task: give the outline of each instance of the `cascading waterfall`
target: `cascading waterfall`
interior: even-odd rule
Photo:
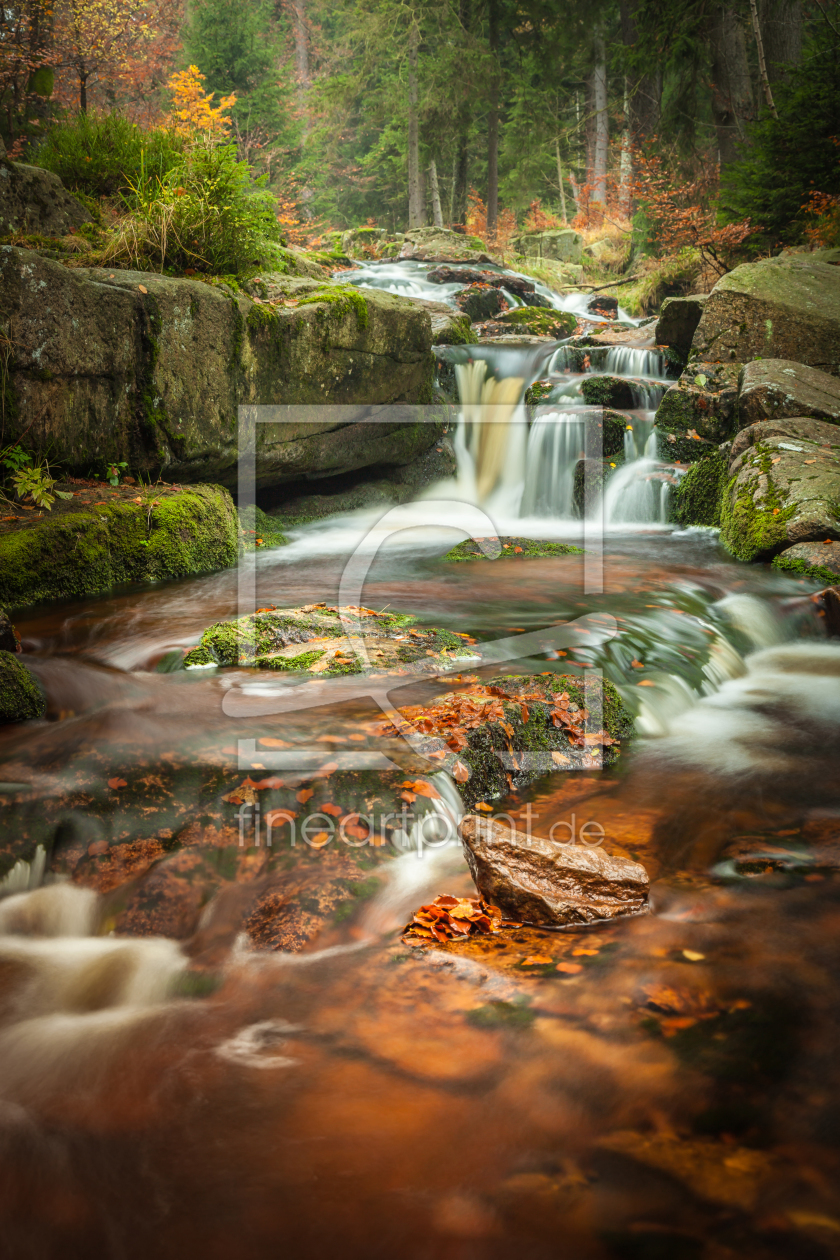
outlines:
[[[587,436],[585,415],[573,412],[552,412],[536,417],[530,428],[525,463],[525,481],[520,510],[522,516],[543,516],[568,518],[573,515],[574,472],[577,461],[585,457]]]

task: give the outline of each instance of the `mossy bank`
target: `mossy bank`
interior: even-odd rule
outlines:
[[[43,717],[46,708],[44,695],[31,673],[11,652],[0,650],[0,725],[34,719]]]
[[[123,583],[144,583],[212,572],[237,563],[240,525],[229,493],[219,486],[196,485],[186,488],[163,486],[144,489],[98,486],[78,490],[67,484],[65,492],[73,494],[72,500],[57,500],[51,512],[17,512],[11,520],[0,521],[0,605],[13,609],[44,601],[98,594]]]

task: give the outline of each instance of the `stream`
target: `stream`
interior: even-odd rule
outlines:
[[[27,663],[49,698],[46,721],[0,729],[3,849],[31,836],[42,846],[0,884],[0,1254],[22,1259],[272,1256],[484,1260],[592,1257],[596,1260],[716,1260],[840,1255],[840,1007],[837,988],[840,909],[840,646],[826,637],[811,582],[731,559],[712,530],[668,525],[668,496],[684,470],[661,457],[652,416],[668,380],[654,349],[594,347],[584,372],[567,346],[474,346],[445,350],[459,381],[463,413],[453,437],[459,473],[398,510],[368,509],[293,529],[290,544],[253,558],[257,607],[334,603],[352,557],[368,557],[362,601],[468,635],[477,642],[476,676],[490,679],[500,666],[480,663],[481,645],[567,623],[615,625],[612,632],[507,660],[505,671],[605,677],[619,689],[639,734],[611,769],[557,770],[492,805],[544,835],[556,824],[600,823],[608,852],[643,862],[651,877],[651,914],[556,933],[523,926],[434,948],[407,944],[400,934],[416,908],[440,894],[473,895],[460,845],[440,843],[426,814],[395,843],[364,848],[255,843],[217,793],[279,772],[299,800],[340,800],[343,755],[385,753],[417,775],[381,732],[382,710],[353,677],[330,680],[298,704],[295,680],[236,668],[178,669],[182,654],[212,622],[239,615],[239,573],[232,571],[26,610],[15,617]],[[630,379],[634,403],[613,474],[586,493],[586,516],[574,515],[575,465],[602,459],[580,384],[593,371]],[[485,521],[488,535],[548,539],[582,546],[583,555],[445,563],[442,556]],[[353,281],[451,303],[454,288],[425,282],[426,263],[389,263],[360,268]],[[392,704],[420,704],[457,685],[450,677],[390,679]],[[458,786],[428,762],[432,823],[461,816]],[[550,382],[551,392],[529,418],[521,394],[534,379]],[[363,874],[349,912],[333,913],[334,891]],[[582,313],[586,301],[537,288],[556,304]]]

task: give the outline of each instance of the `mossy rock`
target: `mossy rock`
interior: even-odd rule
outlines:
[[[572,335],[577,325],[577,318],[571,312],[527,306],[506,311],[497,317],[497,322],[506,326],[511,326],[519,332],[526,332],[532,335],[542,335],[554,337],[559,340]]]
[[[574,554],[583,554],[582,549],[575,546],[548,541],[508,536],[498,538],[501,549],[498,559],[509,558],[517,560],[530,558],[564,556]],[[467,539],[454,547],[443,557],[444,561],[455,562],[490,559],[481,549],[477,541],[473,539]]]
[[[784,572],[819,583],[824,586],[840,586],[840,542],[829,542],[821,541],[796,544],[775,557],[772,566]]]
[[[673,501],[672,518],[677,524],[686,525],[719,526],[721,522],[721,509],[724,493],[729,480],[728,461],[720,451],[716,450],[704,456],[691,466],[676,488]]]
[[[0,725],[10,723],[35,719],[43,717],[46,709],[45,699],[38,684],[30,672],[11,652],[0,650]]]
[[[605,375],[593,375],[585,378],[581,383],[581,393],[587,405],[608,408],[633,408],[634,404],[633,390],[629,381],[623,378]]]
[[[447,760],[439,764],[457,776],[461,795],[468,810],[479,801],[498,799],[552,772],[594,768],[593,750],[601,754],[597,759],[604,767],[615,763],[620,754],[620,746],[634,737],[635,726],[614,685],[603,679],[602,710],[597,724],[587,706],[596,702],[596,693],[577,676],[549,675],[504,675],[475,682],[463,692],[447,692],[424,705],[406,706],[398,711],[407,722],[422,722],[422,730],[430,741],[427,754],[445,752]],[[588,734],[595,734],[594,725],[607,737],[602,746],[590,740],[584,745],[553,717],[559,707]],[[470,726],[457,730],[452,723],[461,703],[467,703]],[[485,706],[488,718],[476,724],[474,713],[477,706]],[[470,772],[465,779],[463,766]]]
[[[202,636],[199,645],[186,653],[183,664],[188,669],[210,664],[298,672],[332,676],[391,669],[422,661],[433,669],[460,657],[467,661],[473,658],[462,636],[441,628],[415,628],[415,616],[361,609],[358,619],[344,623],[337,608],[323,604],[281,609],[268,608],[254,614],[210,626]],[[359,653],[348,634],[358,632],[364,643],[369,665]]]
[[[49,513],[22,513],[16,521],[0,523],[0,601],[6,608],[19,608],[36,602],[98,594],[122,583],[145,583],[211,572],[235,565],[238,551],[238,521],[229,492],[218,486],[197,485],[186,488],[163,486],[148,489],[97,487],[88,494],[96,500],[85,502],[83,497],[57,501]]]
[[[243,549],[247,552],[267,549],[287,545],[289,540],[278,526],[278,521],[266,513],[254,503],[238,509],[240,528],[240,538]]]

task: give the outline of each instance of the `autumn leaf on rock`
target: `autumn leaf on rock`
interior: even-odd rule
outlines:
[[[452,768],[452,774],[454,779],[459,783],[466,782],[470,776],[470,772],[468,768],[462,761],[458,760],[454,764]]]
[[[313,788],[305,788],[296,793],[296,798],[301,804],[305,804],[314,794]]]
[[[127,781],[118,777],[108,779],[108,786],[111,788],[116,790],[127,786]]]

